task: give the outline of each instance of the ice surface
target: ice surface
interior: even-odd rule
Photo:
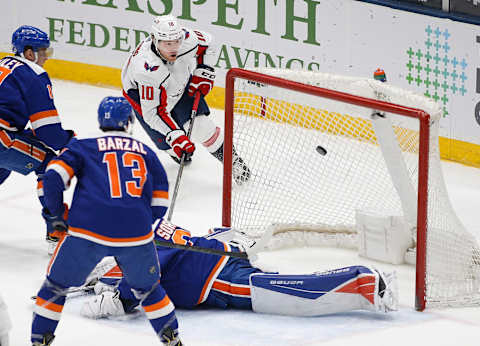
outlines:
[[[177,311],[182,339],[186,345],[389,345],[478,345],[480,332],[480,307],[428,311],[421,313],[414,311],[414,268],[406,265],[395,267],[399,275],[400,312],[384,315],[367,312],[356,312],[312,318],[299,318],[258,314],[242,311],[221,311],[217,310]],[[29,298],[35,294],[41,285],[49,258],[46,253],[44,226],[36,193],[35,175],[25,177],[14,173],[0,188],[0,290],[7,302],[12,320],[11,346],[29,345],[33,301]],[[185,169],[172,221],[190,230],[196,235],[204,235],[209,227],[221,225],[221,204],[222,168],[218,161],[209,155],[204,148],[199,147],[194,156],[192,165]],[[53,345],[67,346],[138,345],[160,345],[144,316],[131,320],[89,320],[78,315],[84,297],[68,299]],[[360,259],[353,251],[316,248],[280,250],[261,253],[257,264],[268,270],[277,270],[287,273],[302,273],[352,264],[372,264],[389,271],[393,266]],[[100,100],[107,95],[121,95],[120,90],[95,87],[54,80],[54,93],[57,106],[65,128],[72,128],[80,135],[86,135],[97,127],[96,112]],[[443,168],[452,203],[457,213],[468,229],[480,230],[480,220],[477,213],[480,202],[480,170],[444,161]],[[164,153],[159,153],[173,187],[178,166]],[[147,144],[151,142],[137,123],[133,133]],[[223,111],[214,111],[212,115],[222,123]]]

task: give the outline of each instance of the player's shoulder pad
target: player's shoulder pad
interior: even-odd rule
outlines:
[[[204,31],[185,28],[184,30],[186,31],[184,42],[185,45],[194,46],[198,45],[205,46],[209,46],[213,40],[213,36],[209,33]]]
[[[72,138],[69,143],[79,142],[83,140],[94,139],[105,136],[105,132],[104,132],[97,128],[98,129],[90,129],[89,131],[79,134],[77,134],[73,137]]]
[[[40,75],[44,73],[46,73],[45,69],[33,62],[26,59],[22,57],[16,56],[13,57],[13,58],[23,63],[31,69],[36,75]]]
[[[163,60],[154,53],[151,48],[151,39],[147,38],[139,51],[132,58],[130,63],[134,75],[133,78],[136,82],[145,82],[154,85],[160,85],[168,78],[170,74]]]
[[[144,59],[140,59],[136,61],[135,71],[138,78],[135,78],[137,82],[148,82],[153,85],[161,85],[167,80],[170,75],[170,73],[167,68],[163,61],[159,58],[153,53],[150,55],[145,55]]]
[[[143,147],[149,156],[154,159],[154,160],[159,162],[161,166],[161,162],[160,160],[153,149],[149,147],[146,143],[143,142],[138,140],[139,139],[135,139],[135,140],[143,145]]]

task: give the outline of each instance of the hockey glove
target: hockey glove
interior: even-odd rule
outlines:
[[[188,95],[192,97],[194,96],[195,92],[199,91],[202,95],[206,96],[210,91],[213,87],[214,82],[216,75],[215,71],[212,67],[205,65],[199,65],[194,71],[189,86],[188,91]]]
[[[64,130],[68,133],[69,137],[69,140],[76,136],[76,133],[72,130]]]
[[[185,160],[188,160],[193,154],[195,150],[195,146],[189,139],[185,134],[184,130],[173,130],[166,135],[166,140],[167,144],[171,146],[172,149],[179,159],[181,159],[183,154],[185,154]]]
[[[45,220],[50,227],[48,232],[50,236],[56,237],[55,233],[59,233],[58,235],[67,231],[68,227],[67,223],[68,213],[68,204],[64,203],[63,207],[58,214],[52,215],[48,209],[44,208],[42,211],[42,215]]]

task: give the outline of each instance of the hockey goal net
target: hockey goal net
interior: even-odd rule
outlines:
[[[253,236],[260,236],[272,225],[277,234],[288,234],[294,238],[304,234],[322,234],[327,245],[357,247],[356,215],[361,209],[380,215],[401,217],[411,232],[412,247],[416,252],[416,308],[472,305],[480,303],[480,252],[477,238],[463,227],[451,206],[445,186],[440,163],[438,133],[441,108],[430,99],[378,81],[312,72],[269,69],[250,71],[232,68],[227,75],[225,109],[225,146],[223,194],[223,225],[234,227]],[[236,165],[239,156],[249,171],[243,176],[241,165]]]

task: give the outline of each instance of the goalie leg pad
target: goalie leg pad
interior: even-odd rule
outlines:
[[[379,295],[380,281],[380,274],[373,269],[361,266],[353,266],[325,272],[304,275],[254,274],[250,276],[252,308],[255,312],[299,316],[315,316],[355,310],[369,310],[386,312],[395,309],[388,301],[393,301],[390,291],[383,298]],[[384,281],[383,292],[390,282]],[[384,307],[390,304],[391,309]]]
[[[195,119],[194,126],[192,131],[191,138],[194,142],[201,142],[203,146],[205,146],[210,153],[216,152],[223,144],[223,132],[221,128],[215,125],[215,123],[208,116],[204,115],[198,115]],[[186,132],[190,123],[189,119],[183,126]]]

